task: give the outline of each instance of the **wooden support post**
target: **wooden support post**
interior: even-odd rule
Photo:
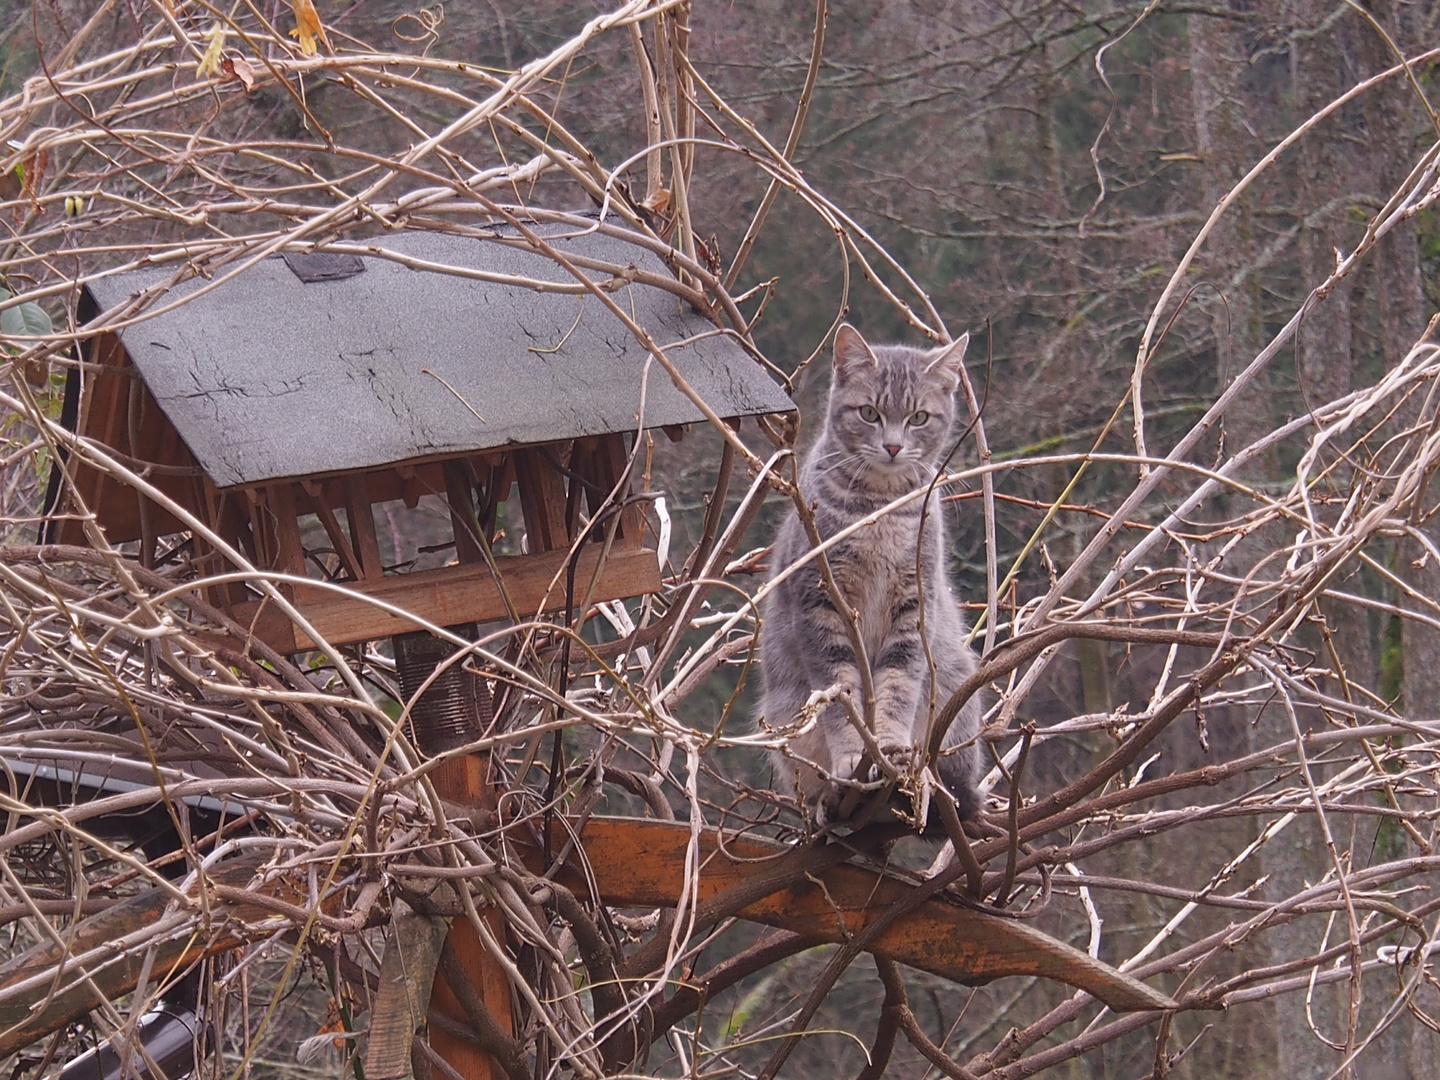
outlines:
[[[473,489],[467,464],[460,460],[453,460],[443,463],[447,502],[449,506],[452,531],[455,539],[457,560],[462,564],[475,564],[483,561],[483,551],[479,543],[477,532],[479,527],[473,495]]]
[[[318,517],[338,555],[343,567],[354,581],[362,580],[361,565],[346,533],[341,527],[329,503],[328,494],[321,483],[304,479],[302,483],[306,491],[312,497]]]
[[[401,497],[407,509],[413,510],[418,506],[419,500],[426,492],[415,467],[407,465],[400,465],[396,467],[395,472],[400,481],[401,489]]]
[[[243,500],[250,527],[251,541],[245,551],[257,568],[271,569],[278,567],[278,534],[273,515],[261,492],[247,488],[240,493],[239,498]]]
[[[594,503],[592,513],[604,498],[616,487],[624,473],[628,455],[625,447],[623,433],[612,433],[598,437],[595,441],[595,462],[596,478],[601,491],[593,494]],[[616,546],[624,548],[638,548],[642,541],[642,519],[638,506],[630,506],[623,510],[615,542]],[[629,484],[615,494],[617,499],[622,499],[629,494]]]
[[[276,569],[298,576],[305,576],[304,553],[299,533],[296,484],[291,483],[279,483],[266,488],[266,502],[273,517],[276,536]]]
[[[344,478],[342,483],[350,536],[363,580],[375,580],[383,576],[383,571],[367,478],[363,476],[352,475]]]
[[[541,447],[516,450],[513,456],[531,555],[568,547],[569,539],[565,529],[565,514],[566,496],[563,478],[546,457]]]
[[[481,528],[485,530],[487,539],[494,540],[498,509],[500,505],[508,500],[514,480],[513,460],[511,454],[505,454],[495,459],[487,461],[485,472],[478,474],[484,477],[484,490],[483,503],[477,515]]]
[[[452,922],[447,941],[457,954],[490,1015],[505,1033],[513,1034],[510,987],[503,971],[485,949],[473,925],[462,916]],[[496,805],[495,790],[488,780],[489,754],[477,753],[444,761],[430,776],[440,798],[469,807],[479,806],[493,809]],[[445,1032],[436,1025],[429,1029],[429,1043],[464,1080],[502,1080],[505,1074],[491,1056],[472,1043]],[[464,1010],[441,972],[436,974],[429,1008],[469,1026]],[[481,913],[492,936],[503,945],[505,938],[504,922],[492,908]]]
[[[226,540],[243,547],[251,558],[255,559],[254,540],[232,495],[218,491],[208,477],[202,475],[195,479],[195,502],[201,509],[200,517],[210,529]],[[204,574],[223,573],[233,568],[199,535],[193,537],[196,561],[200,563]],[[234,604],[243,602],[247,596],[244,586],[238,582],[223,585],[207,587],[208,600],[216,606],[229,611]]]

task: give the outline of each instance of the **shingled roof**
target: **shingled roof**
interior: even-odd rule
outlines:
[[[340,279],[322,269],[307,282],[283,257],[268,258],[206,292],[203,278],[177,284],[154,307],[195,292],[200,296],[119,331],[122,344],[157,401],[210,478],[220,487],[378,467],[392,463],[628,430],[697,422],[703,415],[669,380],[632,335],[597,299],[415,268],[375,253],[357,260],[364,270]],[[662,345],[689,383],[719,415],[728,417],[787,411],[794,405],[739,344],[661,288],[627,281],[609,295]],[[574,276],[544,255],[484,238],[411,231],[363,242],[426,263],[576,286]],[[568,254],[669,274],[659,257],[618,237],[589,233],[551,241]],[[172,267],[124,272],[86,285],[97,311],[108,311],[173,277]]]

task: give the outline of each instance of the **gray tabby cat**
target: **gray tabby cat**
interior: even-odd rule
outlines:
[[[930,717],[942,708],[954,689],[976,669],[976,659],[966,644],[966,627],[947,576],[944,518],[937,496],[932,494],[921,537],[922,500],[916,499],[828,549],[829,565],[842,594],[858,614],[860,632],[874,680],[876,740],[885,754],[901,764],[925,739]],[[826,539],[891,501],[932,481],[956,416],[954,397],[969,336],[933,351],[903,346],[871,346],[847,323],[835,335],[832,383],[824,428],[800,469],[802,492],[813,504],[819,536]],[[857,712],[862,712],[859,669],[844,622],[821,585],[818,565],[812,561],[771,591],[762,608],[762,715],[772,727],[791,724],[812,693],[840,683],[850,689]],[[836,778],[850,779],[860,762],[865,746],[839,701],[826,706],[813,730],[790,741],[791,756],[775,754],[777,769],[822,821],[834,810],[840,792],[811,765]],[[940,758],[940,776],[956,799],[962,819],[978,813],[979,748],[974,743]],[[812,547],[793,508],[777,534],[772,563],[777,574],[804,557]],[[946,747],[972,740],[980,728],[979,699],[972,698],[947,732]],[[924,596],[916,581],[918,543]],[[921,638],[921,602],[929,659]]]

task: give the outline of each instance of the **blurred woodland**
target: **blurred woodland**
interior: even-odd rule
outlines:
[[[1440,343],[1428,336],[1440,301],[1440,5],[1392,0],[1097,2],[942,0],[530,0],[420,7],[400,1],[0,0],[0,275],[0,802],[8,816],[0,841],[0,1072],[35,1080],[137,1021],[172,985],[187,984],[214,1032],[200,1077],[453,1077],[437,1034],[491,1054],[500,1076],[875,1077],[1431,1077],[1436,1055],[1440,744]],[[800,417],[694,424],[681,441],[636,434],[629,476],[664,583],[648,596],[518,617],[461,653],[498,705],[464,753],[485,755],[501,804],[468,817],[435,792],[433,762],[407,735],[408,693],[387,642],[269,652],[209,601],[217,578],[238,572],[252,601],[290,596],[198,519],[158,545],[114,544],[72,507],[83,542],[41,542],[54,463],[83,463],[147,498],[158,474],[64,429],[65,384],[107,325],[80,313],[82,283],[144,264],[212,282],[280,251],[350,250],[402,228],[477,234],[489,223],[584,230],[608,227],[668,261],[676,291],[785,385]],[[990,805],[953,857],[881,813],[891,792],[869,784],[853,831],[820,836],[771,780],[768,755],[786,730],[751,718],[753,605],[770,568],[766,549],[824,400],[831,335],[847,319],[874,341],[972,339],[960,437],[943,479],[955,572],[982,660]],[[1084,980],[984,966],[967,974],[875,939],[939,904],[957,926],[1005,926],[1089,956],[1096,980],[1159,1000],[1113,1012]],[[437,921],[473,925],[499,990],[471,987],[452,950],[432,959],[462,1007],[383,1058],[377,1002],[398,942]],[[605,903],[628,850],[595,829],[624,814],[676,830],[677,903]],[[55,804],[23,767],[60,754],[127,761],[155,778],[109,803]],[[837,874],[869,874],[897,896],[855,924],[811,934],[755,910],[841,889]],[[426,499],[414,519],[377,521],[385,562],[440,567],[460,540],[442,500]],[[242,832],[192,836],[181,797],[204,793],[239,809]],[[158,816],[179,838],[169,854],[105,827],[105,810]],[[315,519],[301,536],[315,576],[345,587],[343,560]],[[80,930],[151,895],[154,917],[119,940]],[[725,848],[769,884],[711,888]],[[502,513],[484,543],[517,554],[526,523]]]

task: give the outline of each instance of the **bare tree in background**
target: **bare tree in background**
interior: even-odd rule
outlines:
[[[0,1043],[17,1079],[47,1075],[92,1033],[125,1033],[169,980],[194,975],[225,1038],[203,1073],[449,1074],[425,1038],[378,1039],[385,958],[445,920],[474,923],[512,1000],[508,1028],[476,1000],[446,1031],[485,1049],[507,1075],[1182,1076],[1279,1066],[1303,1075],[1423,1074],[1440,1004],[1434,981],[1437,588],[1438,344],[1425,336],[1424,261],[1440,179],[1428,86],[1435,13],[1402,5],[1076,9],[1040,0],[1014,11],[958,2],[809,7],[633,1],[591,13],[549,2],[468,14],[376,4],[313,14],[307,2],[235,10],[156,2],[40,6],[14,22],[9,95],[0,105],[5,347],[0,572],[0,755],[128,755],[164,786],[57,810],[11,775],[0,842],[0,904],[13,956],[0,970]],[[972,423],[945,477],[984,676],[956,696],[988,695],[989,811],[923,879],[936,846],[895,821],[886,784],[859,784],[851,825],[819,835],[767,781],[763,753],[813,716],[748,722],[744,692],[766,536],[750,533],[767,493],[806,506],[791,480],[797,433],[789,424],[714,428],[673,454],[654,446],[650,483],[683,509],[663,591],[629,606],[515,624],[468,659],[513,687],[495,727],[475,743],[511,781],[501,818],[451,812],[394,717],[407,703],[376,649],[321,649],[300,658],[266,652],[204,600],[213,568],[178,558],[155,570],[92,529],[88,548],[33,544],[46,476],[61,451],[144,493],[147,470],[75,437],[58,422],[63,377],[100,325],[78,322],[79,284],[142,263],[218,280],[271,253],[339,246],[397,227],[463,232],[497,221],[595,227],[596,220],[669,253],[678,291],[800,389],[847,311],[863,317],[867,333],[939,340],[991,321],[967,394]],[[202,791],[246,809],[247,840],[188,837],[181,884],[101,827],[114,812]],[[996,972],[984,940],[969,971],[930,960],[904,929],[935,913],[1025,946],[1032,973],[965,987]],[[665,907],[642,905],[609,815],[650,817],[681,890]],[[535,862],[533,826],[554,816],[577,829],[563,861]],[[202,728],[229,734],[200,777],[185,763],[184,737]],[[537,738],[565,726],[559,772],[535,764]],[[462,989],[474,975],[436,950],[428,968]],[[862,879],[889,899],[847,908],[845,885]],[[1101,986],[1132,995],[1123,1014],[1100,1005]],[[311,868],[336,885],[321,904]]]

